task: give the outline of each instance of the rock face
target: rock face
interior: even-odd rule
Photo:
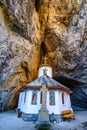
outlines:
[[[70,79],[70,81],[74,80],[79,82],[78,86],[75,81],[72,85],[69,83],[68,87],[72,88],[73,93],[71,96],[72,104],[76,110],[77,108],[82,109],[87,109],[87,90],[86,86],[87,82],[87,53],[86,55],[87,49],[87,0],[49,0],[7,0],[9,1],[4,0],[0,0],[0,110],[5,110],[13,108],[17,105],[18,91],[23,86],[37,77],[37,71],[42,59],[45,55],[48,57],[49,63],[53,68],[54,76],[55,79],[59,79],[60,77]],[[80,83],[84,81],[84,84]],[[63,81],[62,79],[62,83],[64,83]],[[4,99],[3,97],[4,94]]]

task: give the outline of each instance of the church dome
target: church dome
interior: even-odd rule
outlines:
[[[44,65],[40,67],[38,71],[38,78],[39,78],[44,75],[46,75],[52,78],[52,68],[46,65]]]
[[[41,64],[38,71],[38,78],[39,78],[44,75],[46,75],[52,78],[52,70],[51,66],[50,66],[45,62],[47,62],[47,58],[45,57],[44,59],[44,63]]]

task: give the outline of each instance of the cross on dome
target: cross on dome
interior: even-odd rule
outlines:
[[[47,71],[49,71],[45,68],[44,70],[43,68],[43,75],[47,75]]]
[[[43,59],[45,65],[46,63],[47,65],[47,59],[49,59],[45,56]]]
[[[38,71],[38,78],[45,75],[51,77],[52,79],[52,68],[48,63],[49,61],[47,55],[46,54],[43,58],[42,57],[41,64]]]

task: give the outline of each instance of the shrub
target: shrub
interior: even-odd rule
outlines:
[[[46,122],[42,123],[39,123],[35,125],[35,128],[38,130],[50,130],[51,128],[51,124],[49,123],[44,123]]]

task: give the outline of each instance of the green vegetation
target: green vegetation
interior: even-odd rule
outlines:
[[[46,122],[42,123],[39,123],[35,125],[35,128],[38,130],[51,130],[51,124]]]

